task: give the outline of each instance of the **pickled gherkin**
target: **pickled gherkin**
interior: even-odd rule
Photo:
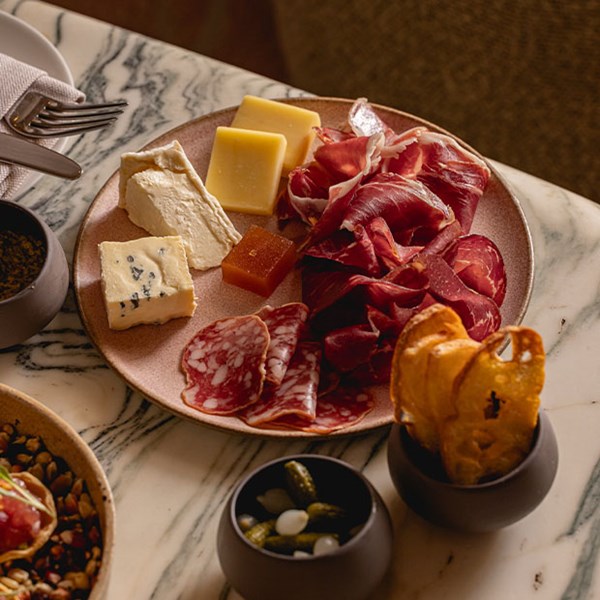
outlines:
[[[286,478],[291,496],[297,503],[301,507],[305,507],[318,500],[316,485],[308,469],[301,463],[297,461],[288,461],[284,466],[286,473]]]
[[[338,539],[338,535],[334,533],[312,532],[304,532],[299,534],[291,536],[279,535],[268,536],[264,543],[264,549],[279,553],[291,554],[296,551],[312,552],[315,544],[319,538],[326,536]]]
[[[297,460],[288,460],[278,467],[279,471],[274,478],[265,482],[265,489],[255,489],[253,494],[255,502],[255,514],[241,513],[237,516],[238,525],[247,539],[261,549],[296,557],[309,556],[318,556],[335,551],[342,545],[349,541],[364,525],[363,519],[352,511],[352,498],[346,498],[342,489],[338,490],[327,481],[322,479],[318,480],[322,486],[320,493],[307,465]],[[246,510],[250,509],[250,504],[246,504]],[[282,487],[267,487],[272,486],[282,485]]]
[[[306,508],[309,518],[309,524],[314,527],[322,528],[323,527],[336,528],[346,523],[348,518],[348,514],[346,510],[336,505],[323,502],[313,502]]]
[[[270,534],[273,533],[275,525],[275,520],[271,518],[271,520],[260,522],[253,526],[244,533],[245,537],[254,544],[261,548],[264,547],[265,541]]]

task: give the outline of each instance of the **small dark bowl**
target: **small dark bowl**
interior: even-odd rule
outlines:
[[[63,305],[68,290],[69,272],[65,254],[56,236],[43,220],[37,217],[31,210],[11,202],[0,200],[0,229],[29,235],[41,241],[45,252],[45,260],[37,277],[26,287],[11,297],[0,301],[0,350],[22,342],[41,330],[53,319]]]
[[[247,600],[330,600],[334,598],[349,600],[364,599],[377,587],[390,565],[392,554],[392,526],[388,510],[377,492],[364,476],[346,463],[330,457],[318,455],[298,455],[279,458],[260,467],[248,475],[234,490],[222,514],[217,535],[217,550],[222,569],[231,585]],[[335,551],[328,554],[298,558],[261,549],[245,538],[237,523],[236,516],[246,513],[253,514],[257,507],[256,497],[271,488],[284,487],[284,463],[290,460],[297,460],[306,466],[315,481],[320,500],[336,503],[358,515],[364,524],[361,531]]]
[[[558,450],[556,438],[550,421],[544,412],[540,412],[531,450],[525,460],[509,473],[495,480],[475,485],[463,486],[450,483],[444,473],[440,461],[436,460],[410,437],[404,428],[397,424],[393,424],[388,441],[388,464],[391,477],[398,492],[409,507],[428,521],[453,529],[469,532],[489,532],[505,527],[523,518],[538,506],[551,488],[558,466]]]

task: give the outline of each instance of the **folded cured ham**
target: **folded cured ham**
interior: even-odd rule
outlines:
[[[327,368],[367,384],[385,381],[396,336],[410,317],[436,301],[450,305],[459,313],[471,337],[479,341],[500,327],[500,307],[506,293],[506,274],[501,254],[493,242],[480,234],[469,234],[480,197],[485,189],[491,172],[484,160],[449,136],[419,126],[400,133],[389,128],[365,100],[357,100],[350,110],[346,129],[321,128],[317,133],[320,144],[311,162],[292,171],[278,214],[284,218],[298,218],[308,225],[307,239],[303,246],[303,300],[310,309],[308,324],[323,340]]]

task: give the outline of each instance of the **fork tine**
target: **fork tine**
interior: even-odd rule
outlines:
[[[72,136],[102,128],[107,126],[116,121],[116,117],[112,117],[112,118],[76,127],[71,126],[65,127],[60,127],[44,125],[29,126],[27,131],[20,130],[21,135],[38,138],[41,137],[57,137]]]
[[[98,116],[101,117],[112,115],[118,115],[124,112],[124,108],[116,107],[112,108],[108,108],[72,111],[70,110],[64,110],[47,109],[43,110],[38,113],[38,117],[49,119],[71,119],[94,117]]]
[[[123,109],[128,106],[128,101],[124,100],[118,100],[109,102],[101,103],[62,103],[51,101],[46,104],[45,109],[58,112],[79,112],[101,110],[106,109],[119,108]]]
[[[124,100],[96,103],[62,103],[46,97],[36,92],[28,92],[4,119],[10,128],[21,135],[31,138],[42,137],[60,137],[80,134],[110,125],[124,110],[128,103]]]
[[[39,115],[44,115],[50,118],[65,116],[90,116],[112,114],[121,114],[125,109],[127,103],[123,104],[119,104],[90,105],[78,107],[66,106],[58,107],[50,106],[46,106],[43,110],[39,111]]]
[[[60,116],[58,115],[52,115],[48,116],[44,114],[40,114],[37,118],[32,119],[30,126],[50,127],[54,126],[59,127],[64,127],[84,125],[90,123],[101,122],[110,119],[116,119],[116,116],[121,113],[110,112],[101,114],[87,116],[67,115]]]

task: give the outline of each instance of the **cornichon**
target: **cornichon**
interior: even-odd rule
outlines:
[[[348,516],[348,513],[342,508],[336,505],[322,502],[312,502],[306,509],[309,516],[309,523],[312,525],[321,524],[327,522],[337,522],[345,520]]]
[[[301,507],[305,507],[318,500],[317,492],[315,483],[308,469],[301,463],[297,461],[290,461],[284,464],[286,472],[286,477],[290,493],[296,502]]]
[[[260,522],[253,526],[244,533],[245,537],[254,544],[261,548],[264,547],[265,541],[274,530],[276,520],[272,519],[271,520]]]
[[[312,552],[315,543],[320,537],[329,536],[338,539],[338,535],[334,533],[314,532],[304,532],[293,536],[277,535],[267,537],[264,543],[264,548],[274,552],[290,554],[297,550],[308,552]]]

